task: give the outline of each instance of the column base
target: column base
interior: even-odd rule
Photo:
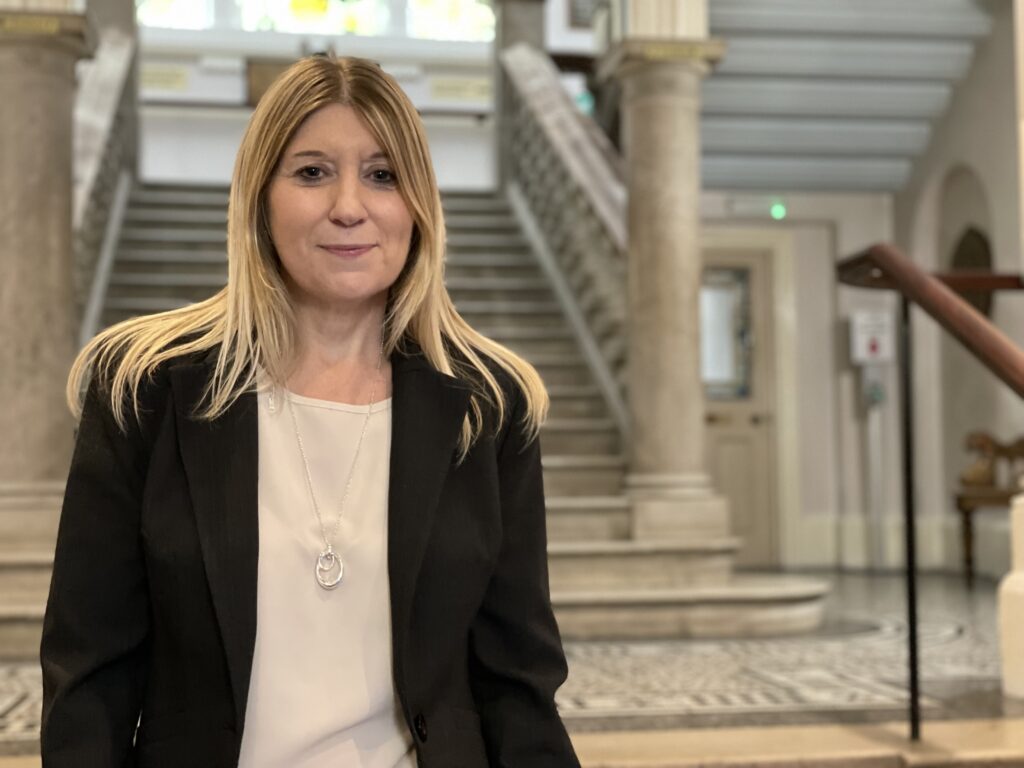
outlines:
[[[694,540],[729,536],[730,522],[728,500],[714,491],[707,475],[631,474],[626,477],[626,492],[632,507],[631,533],[634,540]]]

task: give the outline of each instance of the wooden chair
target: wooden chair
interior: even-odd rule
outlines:
[[[977,509],[993,507],[1009,507],[1012,497],[1022,492],[1021,484],[1024,479],[1024,436],[1009,444],[1002,444],[990,435],[981,431],[970,433],[966,439],[966,448],[977,455],[974,460],[960,475],[960,488],[955,497],[956,507],[961,517],[962,547],[965,582],[969,588],[973,586],[974,570],[973,514]]]

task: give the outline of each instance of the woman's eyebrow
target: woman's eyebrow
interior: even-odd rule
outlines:
[[[306,157],[323,158],[329,158],[328,154],[319,150],[303,150],[297,152],[291,153],[289,157],[296,158]],[[366,161],[385,160],[389,160],[387,153],[383,151],[377,151],[366,158]]]

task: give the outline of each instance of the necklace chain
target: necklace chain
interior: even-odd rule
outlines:
[[[365,417],[363,422],[336,519],[329,535],[326,530],[320,508],[314,491],[309,462],[298,426],[291,398],[285,397],[303,466],[311,504],[318,523],[325,548],[318,556],[316,567],[317,582],[326,589],[334,588],[341,580],[343,566],[340,559],[333,549],[333,541],[340,527],[344,514],[345,506],[354,478],[357,465],[376,395],[383,359],[384,341],[382,332],[381,343],[376,370]],[[327,580],[323,574],[335,568],[339,570],[337,578],[333,580]]]

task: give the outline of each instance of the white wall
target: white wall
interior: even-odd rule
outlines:
[[[1021,224],[1021,63],[1013,51],[1021,49],[1020,2],[986,2],[994,20],[991,38],[979,45],[970,71],[956,89],[947,114],[935,128],[928,152],[917,162],[909,184],[895,200],[897,242],[922,266],[932,271],[948,264],[949,254],[943,252],[942,187],[953,170],[967,168],[977,177],[989,203],[990,231],[995,271],[1020,272],[1024,266],[1024,235]],[[961,425],[954,428],[943,407],[943,333],[933,321],[918,310],[913,323],[915,342],[915,442],[918,448],[917,464],[919,508],[927,531],[932,531],[947,567],[959,568],[960,540],[951,497],[952,487],[961,466],[947,466],[946,447],[962,441]],[[961,393],[961,407],[977,414],[976,426],[1003,436],[1024,434],[1024,406],[1008,388],[980,378],[978,383]],[[1006,294],[997,297],[993,321],[1019,344],[1024,343],[1024,295]],[[1000,572],[1008,563],[1008,547],[998,552],[987,551],[984,566],[990,572]]]

